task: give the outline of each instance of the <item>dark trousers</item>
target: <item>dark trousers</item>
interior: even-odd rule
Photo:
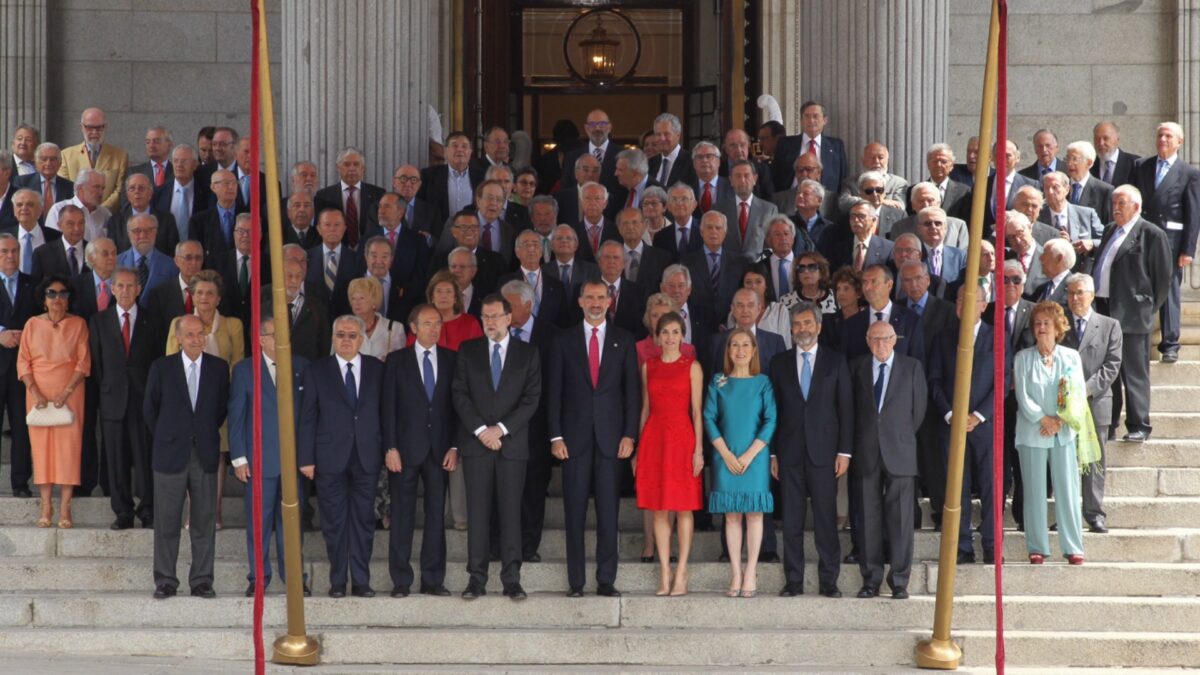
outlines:
[[[924,421],[917,431],[917,453],[919,484],[922,492],[930,499],[931,517],[936,526],[941,524],[945,502],[945,489],[947,472],[944,433],[948,433],[949,426],[940,415],[934,410],[934,406],[930,405]],[[915,518],[920,518],[919,504],[918,510],[914,511]]]
[[[409,589],[414,581],[414,572],[411,564],[412,542],[414,535],[418,482],[423,484],[423,503],[424,517],[420,558],[421,586],[438,586],[444,584],[446,565],[446,543],[444,525],[444,511],[448,475],[435,455],[431,451],[420,464],[404,466],[400,473],[388,472],[388,484],[390,496],[390,511],[389,572],[394,588]]]
[[[345,469],[337,473],[322,472],[318,465],[314,480],[318,492],[321,526],[330,563],[330,585],[344,587],[347,581],[347,562],[351,581],[354,586],[368,586],[370,579],[370,564],[375,526],[374,499],[378,473],[363,470],[357,457],[356,448],[352,448],[350,458]]]
[[[82,496],[89,496],[96,486],[100,486],[103,493],[112,496],[104,444],[98,440],[99,387],[95,378],[89,377],[84,380],[85,391],[84,416],[81,455],[81,482],[77,493]]]
[[[1004,421],[1005,426],[1004,433],[1004,474],[1003,479],[1005,495],[1011,490],[1013,495],[1011,507],[1014,519],[1018,526],[1023,528],[1024,524],[1024,493],[1019,456],[1015,446],[1015,429],[1018,412],[1015,395],[1011,393],[1005,398]]]
[[[180,537],[185,500],[190,500],[189,513],[189,530],[192,558],[189,574],[189,587],[194,588],[203,583],[212,584],[215,543],[216,472],[208,473],[203,470],[193,449],[186,470],[176,473],[153,472],[154,490],[159,499],[154,515],[154,581],[156,586],[166,585],[174,589],[180,585],[176,573]]]
[[[468,530],[468,570],[471,584],[486,588],[488,574],[493,503],[497,511],[501,564],[501,581],[506,589],[520,581],[521,556],[521,500],[526,472],[526,460],[514,460],[501,458],[498,453],[489,451],[482,455],[463,458],[463,467],[467,490]]]
[[[277,568],[282,579],[286,580],[284,557],[284,545],[282,523],[282,482],[280,476],[262,477],[262,533],[261,537],[264,590],[269,585],[273,575],[270,560],[270,546],[273,538],[275,543]],[[246,515],[246,538],[248,567],[247,580],[252,584],[255,580],[255,559],[254,555],[255,535],[253,520],[253,491],[251,483],[255,480],[252,469],[250,480],[245,486],[244,497],[244,511]]]
[[[13,489],[28,489],[33,473],[29,435],[25,419],[26,413],[25,386],[16,378],[16,366],[14,362],[10,371],[0,384],[0,415],[7,414],[11,431],[11,485]]]
[[[809,499],[812,504],[814,539],[819,560],[818,575],[821,587],[836,587],[840,573],[841,551],[836,520],[837,480],[832,466],[817,467],[806,455],[801,464],[779,467],[783,514],[784,567],[786,583],[803,585],[805,568],[804,531]]]
[[[523,557],[529,557],[538,552],[543,534],[545,515],[545,507],[553,463],[548,444],[531,441],[530,458],[527,463],[525,483],[523,489],[521,509],[522,537],[522,544],[521,548]]]
[[[860,569],[864,586],[878,589],[884,580],[883,567],[886,561],[889,566],[886,581],[893,590],[907,588],[911,567],[913,547],[913,505],[917,479],[912,476],[893,476],[887,473],[881,464],[874,470],[851,475],[851,483],[857,483],[861,504],[862,533],[858,536],[860,548]]]
[[[972,494],[973,488],[978,490],[981,503],[981,535],[983,552],[994,551],[994,498],[992,440],[992,425],[988,423],[979,425],[974,431],[967,434],[963,468],[958,549],[966,553],[973,553]],[[950,438],[949,426],[942,432],[943,444],[943,457],[947,464]]]
[[[570,456],[562,465],[568,583],[571,588],[582,588],[586,580],[585,530],[589,496],[594,495],[596,518],[596,580],[598,584],[615,584],[618,564],[618,526],[620,499],[620,473],[621,461],[614,457],[605,457],[594,446],[590,453]]]
[[[143,419],[140,403],[131,400],[126,409],[126,416],[119,420],[103,420],[101,424],[107,450],[107,468],[111,507],[118,520],[132,520],[135,514],[144,520],[153,519],[154,502],[150,436]],[[134,496],[139,500],[135,510]]]
[[[1123,333],[1122,360],[1118,377],[1113,386],[1113,414],[1111,422],[1113,427],[1119,426],[1121,410],[1123,405],[1125,413],[1125,425],[1127,432],[1142,431],[1149,433],[1152,428],[1150,424],[1150,407],[1151,389],[1149,369],[1150,334]]]
[[[1181,286],[1183,270],[1176,263],[1168,290],[1167,298],[1160,310],[1161,339],[1158,345],[1158,351],[1162,354],[1177,352],[1180,346],[1181,324]],[[1172,261],[1177,260],[1178,256],[1173,254]]]

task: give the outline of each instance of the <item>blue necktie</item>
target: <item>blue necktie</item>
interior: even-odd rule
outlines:
[[[1155,187],[1158,188],[1167,173],[1168,173],[1170,166],[1166,160],[1160,159],[1158,162],[1158,170],[1155,179]]]
[[[884,391],[884,387],[886,363],[879,363],[878,376],[874,384],[874,393],[877,410],[881,407]]]
[[[423,364],[423,376],[425,392],[429,401],[432,402],[434,396],[434,392],[436,384],[434,372],[430,354],[431,350],[425,350]]]
[[[347,362],[346,369],[345,385],[352,408],[356,409],[358,396],[357,393],[356,379],[352,370],[353,364]]]
[[[502,368],[502,364],[500,352],[500,345],[496,342],[493,347],[493,352],[491,358],[491,377],[494,390],[498,390],[500,382]]]
[[[1070,203],[1074,204],[1078,204],[1081,196],[1081,185],[1077,182],[1073,182],[1070,197]]]
[[[233,220],[232,215],[232,211],[224,210],[219,214],[221,215],[222,227],[224,238],[227,245],[231,244],[232,240]]]
[[[248,206],[250,202],[250,189],[249,174],[243,174],[240,179],[240,184],[243,200]]]
[[[786,259],[780,259],[778,264],[779,292],[779,296],[780,298],[789,293],[790,291],[786,262]]]
[[[803,361],[800,378],[801,391],[804,399],[808,400],[811,383],[812,374],[811,355],[809,352],[802,352]]]
[[[20,271],[27,274],[31,274],[32,264],[32,256],[33,252],[32,233],[26,232],[23,237],[24,241],[21,247],[21,254],[22,258],[20,267]]]
[[[10,303],[15,306],[16,285],[17,279],[17,275],[11,275],[6,280],[6,287]]]

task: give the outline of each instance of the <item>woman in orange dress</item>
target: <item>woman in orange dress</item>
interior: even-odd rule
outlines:
[[[49,528],[53,517],[52,492],[55,485],[60,486],[60,528],[72,528],[71,503],[74,486],[80,484],[84,401],[84,388],[80,385],[90,372],[87,324],[82,318],[68,314],[72,285],[65,276],[53,275],[44,280],[35,291],[35,301],[42,304],[46,312],[29,320],[22,331],[17,362],[18,376],[27,389],[26,403],[27,413],[35,408],[43,409],[51,405],[57,408],[68,407],[74,414],[74,421],[67,425],[51,427],[29,426],[33,468],[33,482],[40,489],[41,515],[36,525],[41,528]]]

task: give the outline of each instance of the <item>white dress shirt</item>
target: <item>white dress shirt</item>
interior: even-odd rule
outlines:
[[[506,360],[507,352],[510,342],[510,336],[506,331],[502,339],[499,343],[488,338],[486,342],[487,346],[487,359],[489,366],[489,373],[492,354],[494,353],[496,345],[500,347],[499,351],[502,371]],[[473,435],[478,436],[487,429],[487,425],[482,425],[473,431]],[[508,435],[509,432],[503,423],[497,422],[496,424],[502,431],[503,435]]]
[[[344,359],[339,355],[334,355],[339,365],[340,378],[344,388],[347,371],[347,364],[353,364],[352,372],[354,373],[356,392],[356,397],[361,391],[362,372],[361,370],[362,358],[360,354],[356,354],[353,359],[348,361]]]

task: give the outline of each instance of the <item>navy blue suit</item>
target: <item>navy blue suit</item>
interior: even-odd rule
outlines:
[[[325,282],[325,257],[328,252],[323,244],[309,250],[306,277],[306,293],[310,288],[315,291],[314,295],[321,300],[328,309],[331,322],[339,316],[350,313],[349,301],[347,293],[349,282],[366,274],[366,266],[363,255],[343,241],[338,255],[337,272],[333,289],[329,289]]]
[[[374,534],[374,500],[377,480],[383,463],[381,414],[380,410],[384,365],[373,357],[361,355],[361,367],[354,372],[358,387],[356,403],[352,403],[346,384],[346,375],[335,354],[316,360],[305,371],[297,447],[299,467],[315,466],[314,480],[319,498],[322,529],[330,562],[330,586],[345,589],[348,562],[354,587],[369,586],[370,572],[369,565]]]
[[[895,352],[925,362],[923,328],[920,316],[914,311],[893,301],[890,318],[890,322],[896,332],[897,340],[895,347]],[[869,305],[865,311],[856,314],[845,321],[841,326],[840,351],[845,355],[848,361],[852,361],[858,357],[870,354],[866,341],[867,329],[876,320],[874,311]]]
[[[26,422],[26,394],[24,385],[18,380],[16,362],[18,347],[8,348],[0,346],[0,415],[7,414],[12,432],[12,454],[11,485],[14,490],[29,488],[29,482],[32,478],[32,466],[30,442]],[[27,320],[34,314],[41,312],[35,309],[33,294],[34,282],[30,276],[18,272],[17,289],[14,300],[10,300],[7,292],[0,289],[0,330],[22,330]]]

